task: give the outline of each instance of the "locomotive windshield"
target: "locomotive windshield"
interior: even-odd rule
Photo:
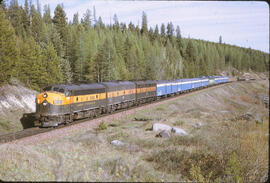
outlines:
[[[51,91],[52,87],[50,86],[46,87],[42,90],[45,92],[46,91]]]

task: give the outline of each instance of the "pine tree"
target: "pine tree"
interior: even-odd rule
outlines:
[[[50,76],[48,79],[48,83],[46,84],[58,83],[62,81],[61,69],[60,64],[60,59],[57,55],[56,51],[55,51],[53,46],[52,43],[49,42],[49,43],[45,48],[43,51],[42,56],[42,61],[44,66],[46,70],[46,73]]]
[[[219,43],[222,44],[222,36],[219,36]]]
[[[135,32],[135,27],[133,23],[131,21],[128,26],[128,28],[131,32]]]
[[[116,14],[114,14],[113,21],[114,19],[113,29],[117,31],[120,30],[120,25]]]
[[[9,19],[15,31],[16,35],[21,36],[24,34],[24,30],[23,23],[22,14],[23,16],[24,12],[23,8],[18,5],[18,1],[16,0],[11,0],[10,2],[10,6],[8,7],[7,16]]]
[[[147,16],[145,12],[143,10],[142,15],[142,24],[141,33],[143,34],[147,34],[148,33],[147,20]]]
[[[171,22],[167,24],[167,37],[172,41],[174,30],[174,28],[172,22]]]
[[[1,31],[0,38],[0,84],[3,83],[8,82],[10,78],[14,76],[16,77],[17,75],[17,68],[18,70],[17,64],[19,56],[19,51],[16,44],[16,38],[15,33],[5,15],[5,12],[0,7],[0,33]]]
[[[60,58],[60,66],[62,78],[63,82],[68,84],[72,83],[73,74],[72,71],[70,64],[71,63],[67,60],[62,58]]]
[[[64,47],[65,45],[66,47],[67,35],[67,22],[66,13],[64,11],[62,6],[58,4],[56,8],[55,7],[54,16],[52,22],[53,22],[57,31],[60,35],[61,40],[62,39]]]
[[[75,25],[78,25],[79,23],[79,16],[78,12],[74,14],[73,17],[73,23],[71,24]]]
[[[158,25],[155,26],[154,34],[154,38],[156,41],[157,37],[158,39],[159,33]]]
[[[46,70],[45,64],[43,64],[43,60],[42,59],[40,46],[36,43],[32,37],[28,37],[25,41],[21,43],[21,49],[20,60],[19,67],[20,65],[20,70],[19,74],[20,78],[27,86],[32,88],[36,90],[40,90],[38,89],[45,86],[49,83],[49,78],[50,78]]]
[[[3,0],[1,1],[0,2],[0,10],[1,8],[4,12],[5,14],[7,12],[6,1],[7,0]]]
[[[44,5],[44,9],[43,7],[44,10],[43,19],[46,24],[51,24],[52,22],[51,16],[50,13],[50,6],[48,5]]]
[[[42,35],[43,37],[43,31],[42,33],[43,28],[42,19],[41,15],[35,8],[33,4],[32,3],[30,12],[31,20],[32,20],[31,23],[31,31],[32,35],[34,38],[36,42],[40,43],[41,41]]]
[[[28,0],[25,0],[24,11],[22,15],[23,24],[24,30],[27,36],[28,35],[30,34],[30,13],[29,9]]]
[[[194,62],[195,60],[195,49],[193,44],[191,40],[190,39],[187,45],[186,51],[187,57],[188,60]]]
[[[84,17],[82,23],[86,31],[90,29],[91,23],[90,19],[91,15],[91,11],[88,9],[87,9],[85,14],[82,16]]]

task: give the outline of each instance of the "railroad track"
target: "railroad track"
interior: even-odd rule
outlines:
[[[90,118],[81,119],[79,120],[75,120],[74,122],[63,125],[59,125],[58,127],[52,128],[44,128],[34,127],[25,129],[21,131],[0,135],[0,144],[9,142],[27,137],[35,135],[42,133],[44,133],[57,129],[68,127],[72,125],[73,125],[96,119],[110,115],[112,114],[103,114],[95,118],[90,119]],[[153,101],[149,103],[142,104],[138,106],[133,106],[129,108],[117,110],[118,111],[113,112],[113,114],[119,113],[125,111],[135,109],[133,108],[144,106],[150,104],[157,103],[171,99],[183,96],[193,93],[199,93],[205,90],[212,88],[214,88],[230,84],[231,83],[225,83],[217,85],[216,85],[201,89],[197,90],[194,90],[189,92],[183,93],[179,95],[175,95],[170,97],[164,98],[160,100]]]

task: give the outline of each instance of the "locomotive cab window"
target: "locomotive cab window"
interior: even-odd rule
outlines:
[[[42,90],[45,92],[45,91],[49,91],[53,88],[50,86],[46,87]]]
[[[60,93],[64,93],[64,89],[62,87],[59,91]]]
[[[54,91],[59,91],[59,88],[58,87],[54,87],[53,90]]]

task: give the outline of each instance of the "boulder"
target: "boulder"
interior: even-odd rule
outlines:
[[[162,130],[159,134],[156,135],[156,137],[169,138],[170,136],[170,131],[166,130]]]
[[[249,121],[255,118],[254,117],[250,112],[245,113],[244,115],[240,116],[240,119]]]
[[[261,117],[257,115],[255,118],[256,125],[257,124],[262,124],[263,122],[263,121],[262,117]]]
[[[184,130],[180,128],[174,127],[173,127],[171,131],[177,135],[184,136],[184,135],[188,135],[188,133]]]
[[[160,131],[165,130],[170,131],[172,128],[168,125],[160,123],[154,123],[152,127],[152,130],[155,131]]]
[[[118,140],[114,140],[110,142],[112,143],[110,144],[117,146],[124,146],[126,144]]]

